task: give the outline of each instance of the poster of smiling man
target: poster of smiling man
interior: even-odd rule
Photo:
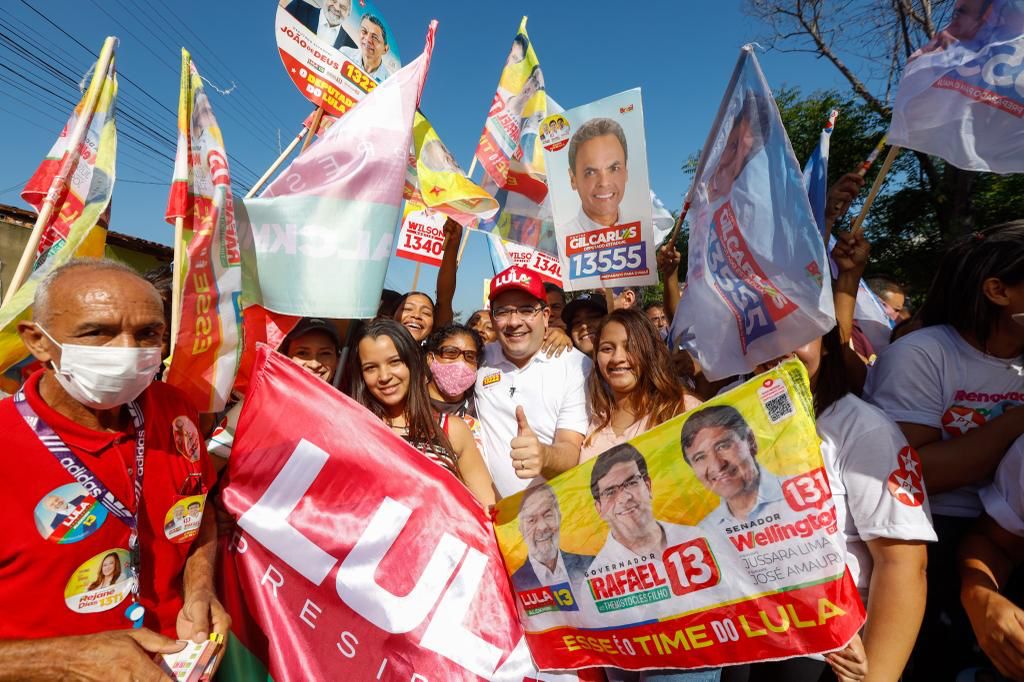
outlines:
[[[401,64],[393,32],[371,0],[279,0],[276,19],[276,37],[280,55],[289,76],[302,93],[316,106],[323,106],[329,116],[342,116],[378,84],[398,70]]]
[[[657,283],[651,207],[640,89],[634,89],[546,118],[540,128],[556,229],[557,244],[567,290],[574,290],[631,285],[643,286]]]

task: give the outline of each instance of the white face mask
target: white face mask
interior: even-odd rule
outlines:
[[[54,366],[56,379],[69,395],[82,404],[93,409],[110,409],[134,400],[151,384],[161,364],[161,347],[145,348],[59,344],[40,324],[35,324],[62,352],[60,367]]]

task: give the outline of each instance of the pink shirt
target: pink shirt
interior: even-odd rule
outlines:
[[[586,462],[612,447],[624,443],[649,430],[649,418],[642,418],[625,429],[621,435],[615,433],[610,424],[601,429],[596,431],[598,424],[596,418],[591,420],[588,430],[589,435],[581,449],[580,463]],[[683,400],[684,411],[689,411],[699,406],[701,402],[697,397],[684,393]]]

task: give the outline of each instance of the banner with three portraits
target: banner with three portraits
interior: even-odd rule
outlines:
[[[827,652],[844,647],[864,623],[865,611],[845,564],[845,550],[814,424],[812,403],[804,367],[794,359],[543,484],[501,501],[497,506],[495,530],[533,657],[542,670],[610,666],[629,670],[712,667]]]

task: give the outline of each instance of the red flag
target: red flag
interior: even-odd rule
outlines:
[[[272,312],[258,305],[246,307],[243,314],[243,345],[238,372],[233,389],[234,392],[243,393],[247,391],[256,358],[258,344],[265,344],[273,349],[278,349],[285,338],[302,318]]]
[[[222,499],[239,526],[224,556],[226,586],[221,592],[234,619],[234,633],[240,642],[238,656],[260,661],[274,680],[340,679],[521,680],[535,677],[488,514],[457,479],[400,439],[366,409],[281,356],[261,346],[239,423]]]

